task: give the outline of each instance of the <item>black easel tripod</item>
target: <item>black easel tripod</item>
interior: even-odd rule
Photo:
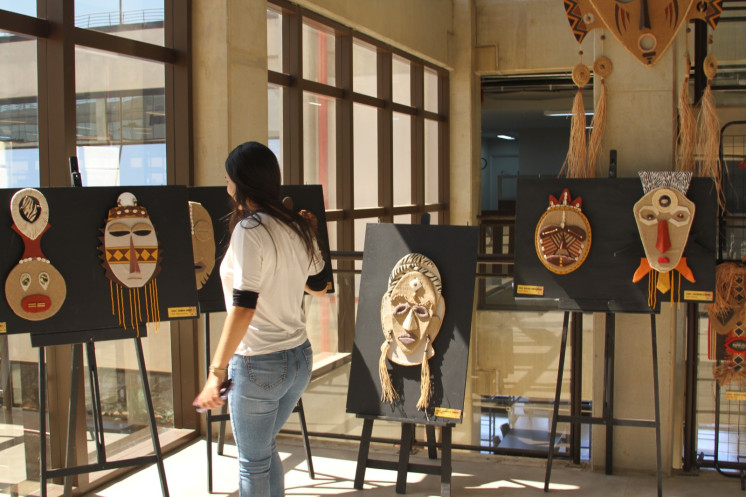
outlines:
[[[556,390],[554,403],[545,480],[544,491],[548,492],[558,422],[601,424],[606,427],[606,461],[605,468],[606,474],[612,474],[613,438],[613,426],[651,427],[655,429],[657,468],[657,483],[658,497],[662,497],[661,446],[657,344],[655,314],[650,314],[652,345],[654,400],[655,420],[645,420],[619,419],[613,417],[615,318],[614,313],[606,312],[604,367],[604,396],[603,412],[601,417],[592,417],[569,415],[559,415],[559,406],[566,348],[570,312],[565,311],[564,315]],[[573,313],[573,320],[579,319],[580,313]]]
[[[153,445],[154,455],[111,461],[107,460],[106,449],[103,430],[103,422],[100,392],[95,354],[95,343],[92,338],[85,342],[88,361],[88,366],[92,403],[93,418],[97,457],[96,463],[77,466],[70,466],[48,470],[46,461],[46,371],[44,346],[39,347],[40,442],[41,488],[41,496],[46,497],[47,493],[46,483],[49,478],[65,477],[65,495],[69,495],[71,484],[70,476],[99,471],[156,463],[159,474],[163,496],[169,497],[160,445],[145,365],[141,339],[134,337],[138,362],[149,419],[149,424]],[[71,371],[71,398],[69,406],[69,414],[67,462],[71,461],[74,451],[73,439],[78,395],[77,380],[82,364],[82,343],[74,343]]]

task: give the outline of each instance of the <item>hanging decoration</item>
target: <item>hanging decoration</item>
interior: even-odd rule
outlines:
[[[722,187],[720,152],[720,126],[712,92],[712,81],[717,73],[718,66],[716,57],[710,53],[705,59],[703,63],[704,72],[707,78],[707,84],[700,101],[700,111],[698,123],[699,133],[699,147],[701,158],[700,175],[712,179],[715,185],[717,195],[718,205],[721,209],[725,209],[725,196]]]
[[[110,281],[110,290],[112,314],[117,316],[118,324],[125,329],[131,328],[136,330],[138,337],[140,323],[155,322],[157,331],[160,323],[160,314],[157,282],[156,277],[160,270],[161,253],[159,249],[156,232],[145,207],[139,206],[136,197],[128,191],[118,196],[117,205],[109,210],[99,248],[101,252],[102,265],[106,271],[106,276]]]
[[[696,173],[696,164],[695,159],[697,143],[696,142],[696,134],[697,125],[689,94],[691,60],[688,49],[689,45],[689,37],[691,30],[688,26],[686,32],[686,39],[685,68],[686,72],[679,95],[678,104],[678,117],[679,121],[678,136],[679,154],[677,155],[676,168],[677,171]]]
[[[587,153],[586,120],[582,89],[590,80],[590,71],[586,65],[582,63],[582,58],[583,52],[579,50],[580,63],[576,65],[572,72],[572,77],[573,81],[578,88],[573,101],[569,145],[567,154],[559,175],[565,174],[569,178],[582,178],[591,177],[588,170]]]
[[[399,397],[390,378],[386,363],[386,359],[403,366],[412,366],[421,365],[420,396],[416,406],[418,410],[427,410],[431,396],[431,384],[429,360],[436,354],[432,344],[440,330],[445,310],[440,274],[433,261],[421,254],[412,253],[404,256],[396,263],[389,276],[387,290],[381,300],[381,318],[384,340],[379,361],[379,377],[382,388],[382,402],[394,403]]]
[[[581,42],[588,32],[596,28],[605,27],[639,62],[648,67],[653,66],[664,54],[684,24],[691,19],[703,19],[714,29],[718,22],[722,9],[722,0],[663,0],[659,1],[641,0],[563,0],[566,14],[576,41]]]
[[[602,140],[606,127],[607,102],[606,87],[606,79],[611,74],[613,67],[611,60],[607,57],[602,55],[595,60],[593,66],[594,75],[598,77],[600,89],[598,93],[598,99],[594,109],[588,146],[587,169],[587,173],[586,177],[595,177],[596,166],[601,146]],[[601,35],[602,47],[605,39],[605,35]]]
[[[12,311],[24,320],[37,321],[48,319],[59,311],[66,298],[66,284],[62,275],[43,254],[41,248],[41,237],[52,227],[49,223],[49,207],[46,199],[40,191],[30,188],[17,191],[12,197],[10,207],[13,224],[11,228],[20,236],[24,244],[24,251],[21,259],[8,275],[5,284],[5,297]]]
[[[674,302],[675,287],[678,287],[678,298],[680,302],[681,278],[693,283],[695,278],[683,255],[695,213],[695,205],[685,196],[693,174],[684,172],[645,171],[639,173],[642,183],[644,195],[634,206],[633,211],[646,256],[641,262],[633,277],[635,284],[648,275],[648,305],[655,309],[657,302],[657,292],[666,293],[671,290],[671,303]],[[678,273],[678,283],[673,277]]]
[[[713,376],[721,387],[734,381],[746,385],[746,268],[743,263],[731,262],[725,262],[718,265],[716,269],[716,299],[707,308],[710,326],[709,343],[709,358],[718,361],[713,370]]]
[[[564,189],[559,199],[549,195],[549,206],[538,222],[535,233],[535,246],[539,259],[546,268],[557,274],[566,274],[574,271],[581,266],[589,253],[591,241],[591,227],[586,217],[582,212],[582,197],[572,198],[568,189]]]
[[[194,260],[194,266],[196,285],[197,290],[200,290],[208,280],[214,268],[216,247],[212,220],[207,210],[198,202],[189,201],[189,206],[192,244]]]

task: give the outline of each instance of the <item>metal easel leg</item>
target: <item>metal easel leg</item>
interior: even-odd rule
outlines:
[[[557,428],[557,419],[559,412],[559,407],[566,349],[568,332],[569,313],[567,310],[564,314],[559,361],[557,380],[550,433],[548,454],[545,478],[544,491],[548,493],[555,445],[554,444]]]
[[[143,387],[143,391],[146,402],[149,418],[149,422],[153,447],[156,457],[156,463],[160,479],[163,497],[169,497],[169,493],[166,478],[162,452],[159,440],[151,394],[148,381],[141,339],[138,337],[134,339],[137,353],[138,361]]]
[[[656,445],[657,471],[657,481],[658,497],[662,497],[662,477],[661,436],[660,417],[659,394],[658,367],[657,339],[655,314],[651,314],[651,328],[652,348],[653,370],[654,394]]]

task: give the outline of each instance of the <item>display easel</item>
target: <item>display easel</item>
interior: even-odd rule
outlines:
[[[659,395],[656,325],[655,314],[650,313],[651,325],[654,402],[655,420],[615,419],[613,413],[614,390],[615,313],[606,312],[604,363],[604,377],[603,410],[601,417],[591,417],[575,415],[559,415],[559,407],[567,341],[570,312],[566,310],[564,314],[555,398],[553,408],[544,490],[548,492],[555,445],[555,440],[558,422],[568,422],[574,425],[581,424],[597,424],[604,425],[606,430],[606,452],[605,473],[611,475],[613,468],[613,426],[622,426],[655,428],[657,468],[657,483],[658,497],[662,497],[661,446]],[[580,378],[574,378],[575,382],[580,382]],[[578,313],[572,313],[575,320]]]
[[[415,423],[401,422],[401,441],[398,462],[372,459],[368,458],[374,418],[382,418],[371,416],[357,416],[364,419],[354,484],[355,489],[362,490],[366,468],[393,470],[397,471],[396,493],[402,494],[406,493],[407,472],[421,473],[441,476],[441,497],[451,497],[451,476],[452,472],[451,453],[452,431],[454,424],[437,425],[441,427],[441,461],[440,465],[432,464],[416,464],[408,462],[414,439]],[[435,424],[425,424],[429,459],[437,459],[437,454],[435,438]]]
[[[216,422],[220,422],[218,434],[217,454],[222,456],[224,447],[226,426],[226,422],[230,420],[230,415],[227,411],[227,403],[222,406],[220,414],[212,414],[211,410],[206,410],[206,420],[207,432],[206,436],[207,456],[208,492],[213,494],[212,461],[212,424]],[[300,427],[303,438],[307,461],[309,476],[313,479],[315,479],[309,440],[307,430],[305,415],[301,397],[296,405],[293,411],[299,414]],[[203,313],[205,317],[205,322],[204,326],[205,334],[205,371],[209,367],[211,359],[210,336],[210,317],[209,313]]]
[[[65,496],[70,495],[71,485],[71,476],[93,472],[156,463],[161,484],[163,497],[169,496],[164,467],[147,375],[140,336],[134,338],[140,374],[143,386],[143,393],[146,403],[154,455],[111,461],[107,460],[106,449],[103,430],[103,422],[98,374],[95,353],[95,341],[91,338],[85,341],[92,404],[94,431],[94,438],[96,445],[97,463],[51,469],[47,469],[46,438],[46,378],[45,345],[39,345],[39,361],[38,372],[39,376],[40,454],[40,473],[41,497],[47,497],[47,479],[65,476]],[[66,465],[70,463],[74,456],[74,445],[73,441],[78,399],[77,381],[83,362],[82,354],[83,342],[72,343],[71,388],[71,397],[69,407],[69,416]]]

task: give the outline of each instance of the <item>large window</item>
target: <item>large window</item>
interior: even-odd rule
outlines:
[[[285,1],[270,2],[267,11],[269,87],[269,139],[282,161],[284,183],[289,184],[320,184],[323,188],[338,291],[322,300],[324,322],[317,325],[330,327],[339,340],[328,342],[339,348],[323,352],[349,352],[352,346],[361,257],[341,252],[362,252],[367,223],[381,222],[418,223],[423,213],[432,213],[431,222],[448,223],[447,188],[448,154],[444,153],[448,132],[447,71],[333,21]],[[313,339],[315,324],[309,320],[309,330]]]
[[[84,186],[185,184],[190,176],[191,162],[188,117],[188,71],[184,70],[189,56],[187,18],[176,14],[187,10],[187,0],[34,0],[22,1],[0,0],[0,188],[49,187],[72,187],[69,159],[77,156]],[[71,350],[82,345],[47,347],[46,362],[48,392],[48,412],[40,413],[38,352],[27,335],[0,335],[0,425],[2,429],[0,495],[39,495],[40,416],[46,416],[48,429],[46,454],[50,468],[64,467],[67,449],[75,447],[75,460],[67,463],[68,467],[96,463],[96,444],[85,429],[77,429],[75,440],[66,441],[68,410],[74,397],[80,427],[93,426],[86,359],[82,359],[80,377],[70,377]],[[135,346],[130,339],[97,343],[96,358],[107,461],[153,453]],[[141,341],[162,448],[197,429],[197,416],[185,417],[179,411],[177,400],[183,394],[180,373],[191,379],[196,351],[186,353],[184,363],[172,365],[170,328],[166,323]],[[82,493],[117,474],[94,472],[76,477],[76,492]],[[71,394],[71,379],[85,388],[78,396]],[[48,481],[51,493],[58,493],[59,482]],[[174,324],[174,334],[182,324]]]

